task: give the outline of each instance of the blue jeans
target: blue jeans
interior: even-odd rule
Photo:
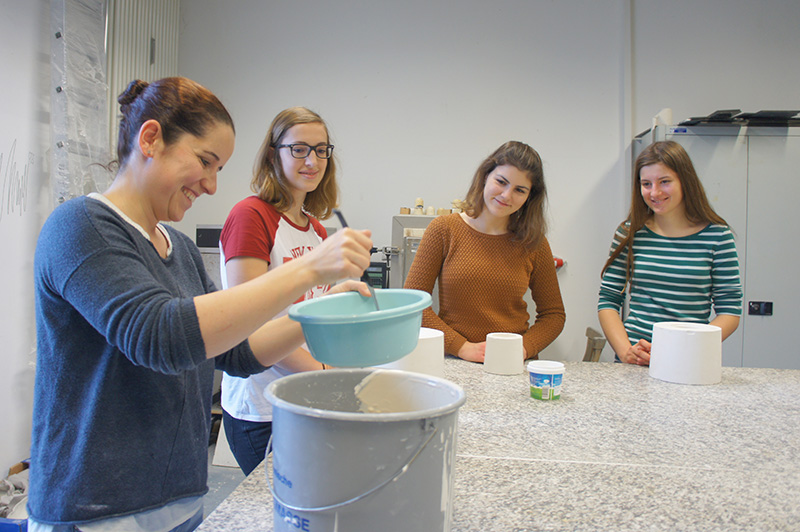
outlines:
[[[239,466],[245,475],[249,475],[264,459],[268,442],[272,432],[272,422],[254,422],[242,420],[233,417],[223,409],[223,425],[229,446]]]
[[[198,527],[199,527],[203,520],[203,513],[202,509],[191,518],[180,525],[172,529],[170,532],[190,532],[194,531]]]

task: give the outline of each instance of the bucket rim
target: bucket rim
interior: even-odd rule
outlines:
[[[302,324],[322,325],[333,324],[348,324],[363,323],[400,317],[404,317],[421,311],[432,305],[431,295],[423,290],[398,288],[400,289],[375,289],[377,295],[383,292],[390,293],[397,292],[410,293],[418,297],[418,300],[403,306],[352,314],[320,315],[303,314],[304,309],[309,305],[319,304],[324,299],[316,298],[297,303],[289,307],[288,314],[291,319]],[[369,299],[357,292],[344,292],[325,296],[324,301],[328,303],[337,299],[356,298]]]
[[[264,395],[274,408],[279,408],[294,414],[310,417],[341,421],[377,422],[410,421],[440,417],[458,410],[466,402],[466,394],[462,387],[446,379],[426,374],[418,373],[395,369],[373,368],[335,368],[324,371],[326,373],[359,373],[365,376],[375,373],[401,374],[405,378],[411,378],[432,383],[451,390],[454,396],[453,400],[446,404],[441,406],[405,412],[372,413],[366,412],[349,412],[329,410],[295,404],[279,397],[275,393],[275,388],[285,385],[294,380],[301,380],[313,373],[322,373],[322,370],[311,372],[301,372],[282,377],[270,383],[267,387]]]

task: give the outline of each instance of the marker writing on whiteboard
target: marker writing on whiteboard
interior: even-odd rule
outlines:
[[[15,139],[8,154],[0,153],[0,177],[2,181],[0,191],[0,223],[6,214],[16,213],[22,215],[27,209],[28,186],[30,170],[33,165],[34,155],[29,152],[26,162],[21,169],[17,167],[16,154],[16,139]]]

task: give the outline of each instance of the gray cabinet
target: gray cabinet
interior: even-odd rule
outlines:
[[[634,140],[634,158],[651,140],[674,140],[685,147],[693,162],[714,208],[728,222],[735,233],[744,287],[743,315],[738,329],[723,345],[723,365],[735,366],[800,369],[800,349],[793,340],[800,312],[800,237],[795,223],[800,223],[796,214],[800,203],[800,127],[672,126],[655,130]],[[772,315],[748,313],[751,302],[755,310],[762,312],[770,308],[763,303],[771,303]]]

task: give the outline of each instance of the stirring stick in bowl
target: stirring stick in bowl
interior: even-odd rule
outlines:
[[[338,217],[339,221],[343,228],[349,227],[346,221],[342,212],[338,209],[333,209],[334,214]],[[372,296],[376,310],[379,311],[380,309],[374,288],[371,284],[367,283],[368,288]]]

